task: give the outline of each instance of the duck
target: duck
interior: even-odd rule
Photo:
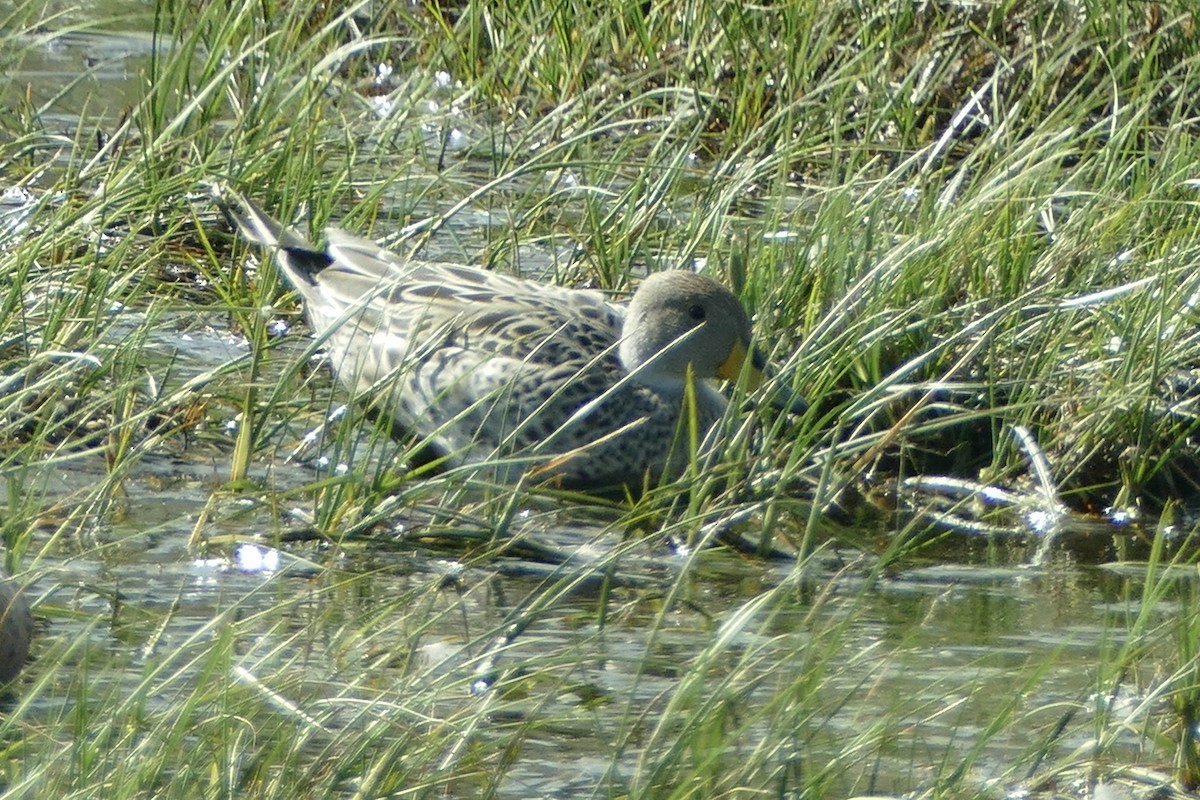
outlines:
[[[213,186],[210,194],[231,224],[248,241],[269,250],[288,284],[300,295],[308,324],[326,349],[335,376],[346,389],[419,438],[440,466],[487,463],[497,481],[532,480],[566,490],[603,494],[632,492],[683,476],[697,444],[715,431],[730,403],[714,382],[743,380],[751,392],[774,374],[752,342],[751,320],[734,293],[710,277],[676,268],[646,275],[627,304],[612,302],[601,291],[569,288],[503,275],[473,266],[420,260],[381,248],[377,243],[332,226],[325,231],[327,246],[319,248],[228,186]],[[801,414],[808,406],[803,398],[777,386],[775,407]]]

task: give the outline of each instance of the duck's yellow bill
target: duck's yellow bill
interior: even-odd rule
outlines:
[[[716,370],[716,376],[723,380],[736,381],[740,376],[747,359],[747,347],[740,341],[736,341],[728,357]],[[757,390],[762,384],[765,378],[765,363],[755,351],[751,358],[751,363],[747,371],[746,387],[749,391]]]
[[[744,368],[746,372],[745,384],[747,391],[754,391],[760,388],[767,379],[775,375],[761,352],[756,349],[748,349],[741,341],[737,341],[728,357],[716,370],[716,376],[724,380],[737,381]],[[804,413],[808,407],[807,401],[790,390],[781,390],[771,398],[771,405],[780,410],[798,414]]]

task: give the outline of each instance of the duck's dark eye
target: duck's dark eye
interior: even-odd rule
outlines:
[[[706,317],[706,311],[701,305],[692,305],[688,311],[690,317],[697,321],[703,321]]]

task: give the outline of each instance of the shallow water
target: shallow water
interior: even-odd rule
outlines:
[[[47,132],[69,139],[79,125],[109,127],[130,107],[145,85],[147,66],[156,47],[163,47],[152,37],[153,5],[115,0],[85,3],[47,2],[0,2],[0,20],[9,20],[21,34],[15,38],[17,47],[4,54],[5,79],[0,97],[7,107],[35,113]]]
[[[713,553],[697,562],[652,542],[629,569],[638,584],[617,591],[627,610],[600,627],[594,623],[600,594],[591,586],[563,598],[514,639],[497,666],[499,673],[561,653],[560,682],[552,695],[508,703],[478,735],[503,739],[507,730],[537,715],[537,736],[526,735],[497,797],[575,797],[602,780],[634,781],[642,750],[615,751],[612,736],[623,716],[642,713],[647,736],[661,717],[689,656],[711,640],[713,629],[763,592],[794,583],[795,594],[730,644],[728,662],[712,665],[714,679],[735,671],[745,690],[738,702],[748,718],[771,696],[762,686],[788,683],[815,666],[806,659],[819,632],[844,624],[847,631],[838,662],[821,664],[827,717],[796,730],[794,747],[808,765],[844,755],[845,742],[900,708],[906,724],[889,751],[871,754],[846,791],[906,792],[936,779],[946,750],[963,756],[1001,710],[1025,719],[993,738],[971,768],[981,786],[1003,774],[1071,708],[1075,722],[1055,747],[1065,752],[1085,743],[1086,719],[1096,705],[1098,653],[1136,610],[1137,581],[1103,568],[1084,537],[1067,537],[1048,563],[1036,570],[1025,566],[1037,543],[1028,531],[1017,531],[1011,547],[963,538],[923,551],[921,562],[876,578],[870,558],[845,571],[831,552],[797,580],[792,566],[752,562],[730,553]],[[52,636],[87,636],[91,647],[109,654],[98,682],[118,688],[142,681],[147,663],[196,651],[214,620],[228,614],[244,621],[243,665],[265,668],[280,656],[277,622],[255,616],[310,594],[311,607],[364,618],[455,573],[458,587],[438,594],[438,618],[417,640],[418,657],[435,672],[469,677],[476,657],[459,644],[511,617],[523,599],[545,584],[535,567],[512,560],[464,567],[455,554],[414,547],[356,548],[332,565],[321,545],[272,546],[282,533],[301,527],[313,503],[303,495],[285,495],[276,503],[263,498],[304,486],[320,476],[320,458],[287,459],[323,406],[279,429],[277,450],[262,456],[250,478],[265,491],[222,499],[221,513],[209,515],[212,493],[226,480],[237,414],[189,448],[167,447],[145,454],[125,481],[119,508],[100,510],[74,529],[90,539],[87,549],[51,548],[29,568]],[[44,42],[32,31],[12,70],[6,101],[26,83],[49,125],[75,126],[82,118],[112,121],[140,92],[140,73],[154,45],[149,35],[88,30]],[[192,321],[185,333],[167,323],[145,349],[147,360],[171,364],[178,382],[246,355],[246,345],[225,329]],[[594,540],[596,553],[617,545],[598,512],[567,507],[543,515],[540,508],[518,516],[516,530],[564,550]],[[108,475],[102,454],[65,461],[24,478],[47,507],[79,496]],[[496,211],[472,208],[452,221],[441,256],[485,248]],[[669,614],[669,627],[653,627],[654,603],[640,599],[694,569],[688,602]],[[113,2],[105,11],[92,6],[63,18],[76,24],[119,13],[146,22],[142,5]],[[535,272],[554,272],[570,253],[531,247],[522,264]],[[306,664],[312,676],[341,674],[317,652]],[[48,715],[70,699],[43,693],[37,709]],[[304,343],[285,345],[280,360],[303,357]],[[779,734],[747,724],[742,741]],[[309,676],[308,699],[315,701],[323,687]],[[1130,757],[1147,743],[1129,734]],[[191,544],[198,531],[202,555]]]

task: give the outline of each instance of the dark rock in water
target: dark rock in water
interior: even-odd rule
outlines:
[[[18,676],[25,663],[29,650],[32,631],[32,615],[22,589],[9,577],[0,572],[0,684],[10,683]]]

